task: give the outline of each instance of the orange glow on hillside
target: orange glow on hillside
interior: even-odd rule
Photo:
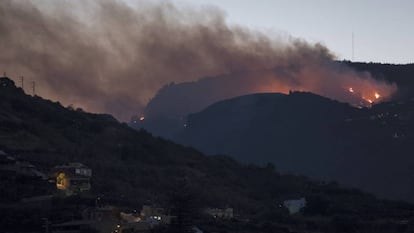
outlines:
[[[380,101],[381,96],[376,90],[373,95],[366,96],[362,96],[362,99],[369,103],[371,105],[375,103]]]
[[[271,71],[262,71],[252,72],[248,74],[248,80],[260,80],[260,82],[250,82],[249,85],[243,86],[243,94],[260,93],[282,93],[287,94],[291,91],[309,92],[342,102],[348,103],[354,106],[365,107],[369,107],[375,104],[388,99],[397,91],[397,85],[375,80],[367,73],[361,74],[350,72],[339,73],[321,68],[317,66],[306,67],[294,74],[295,78],[284,78],[282,74],[275,73]],[[330,77],[329,79],[325,77]]]

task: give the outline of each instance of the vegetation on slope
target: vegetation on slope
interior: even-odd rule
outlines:
[[[93,192],[108,199],[124,200],[137,206],[147,202],[165,205],[169,202],[171,191],[180,189],[179,185],[184,181],[189,185],[197,200],[197,205],[201,207],[217,207],[232,206],[238,215],[252,219],[261,226],[265,223],[274,224],[278,222],[308,228],[306,221],[315,223],[311,226],[318,228],[332,227],[332,221],[357,218],[364,224],[373,224],[382,219],[389,221],[398,221],[412,215],[414,210],[411,205],[378,200],[373,196],[354,190],[343,189],[334,184],[321,184],[300,176],[284,175],[277,172],[272,164],[261,167],[250,165],[243,165],[226,156],[206,156],[191,148],[182,146],[160,138],[156,138],[144,131],[136,131],[106,115],[92,114],[76,109],[63,107],[59,104],[41,98],[26,95],[9,80],[2,77],[0,81],[0,149],[30,161],[45,171],[56,165],[68,162],[82,162],[93,169]],[[304,218],[291,218],[280,205],[283,200],[306,197],[308,201]],[[322,220],[314,220],[314,216],[322,216]]]

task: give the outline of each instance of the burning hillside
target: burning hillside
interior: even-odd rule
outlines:
[[[195,82],[191,82],[176,84],[170,84],[161,89],[155,97],[151,100],[146,109],[145,115],[149,118],[169,118],[170,120],[181,121],[187,114],[200,111],[209,105],[221,100],[238,96],[255,93],[271,93],[277,92],[287,94],[292,91],[312,92],[341,102],[345,102],[357,107],[369,107],[373,104],[390,98],[397,89],[396,85],[378,81],[373,79],[368,72],[356,72],[348,68],[344,65],[330,60],[325,60],[322,65],[309,60],[301,64],[299,59],[295,65],[293,60],[292,65],[286,66],[277,66],[272,69],[256,71],[248,71],[214,77],[205,78]]]

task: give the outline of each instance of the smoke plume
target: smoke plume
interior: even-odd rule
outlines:
[[[220,74],[245,73],[240,79],[235,80],[231,87],[235,93],[270,91],[284,91],[292,89],[309,91],[343,101],[353,102],[353,98],[347,91],[352,88],[358,96],[367,99],[373,99],[376,92],[380,92],[382,97],[390,96],[396,87],[372,79],[369,74],[355,72],[332,62],[334,57],[328,49],[318,44],[309,44],[298,39],[290,38],[281,39],[273,38],[240,26],[231,26],[226,23],[225,14],[219,9],[212,7],[198,8],[173,4],[168,1],[138,1],[134,7],[121,1],[111,0],[1,0],[0,5],[0,68],[13,77],[25,76],[26,80],[36,80],[38,93],[42,96],[94,112],[107,112],[113,114],[120,120],[127,120],[132,115],[140,112],[159,88],[167,83],[193,81],[206,76],[215,76]]]

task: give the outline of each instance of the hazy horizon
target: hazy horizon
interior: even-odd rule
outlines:
[[[267,33],[277,35],[284,34],[303,39],[312,43],[321,43],[335,53],[339,60],[350,60],[358,62],[365,62],[403,64],[414,63],[414,44],[410,43],[414,35],[414,30],[408,23],[414,21],[414,15],[410,13],[414,6],[414,2],[407,0],[390,1],[386,0],[375,1],[371,0],[330,1],[326,0],[307,1],[293,0],[260,0],[256,1],[242,0],[175,0],[174,3],[200,7],[202,8],[214,6],[225,12],[227,22],[231,24],[237,24]],[[352,59],[352,34],[354,34],[354,59]],[[139,0],[127,0],[131,3],[139,2]]]

